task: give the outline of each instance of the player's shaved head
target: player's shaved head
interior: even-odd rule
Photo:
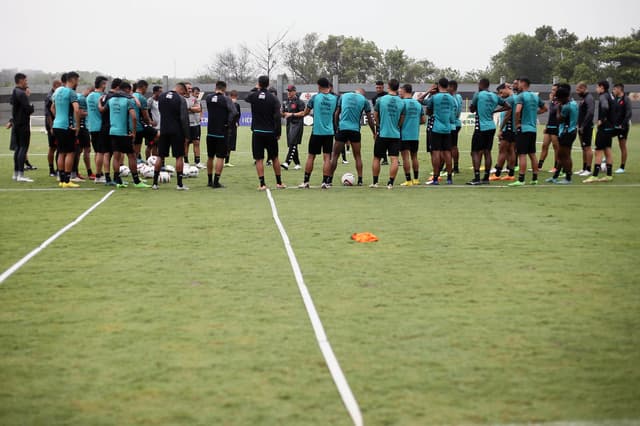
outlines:
[[[488,79],[484,78],[483,78],[479,80],[479,88],[482,90],[487,90],[490,86],[490,82]]]

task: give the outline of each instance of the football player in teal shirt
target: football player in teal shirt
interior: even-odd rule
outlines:
[[[149,112],[149,106],[147,98],[144,96],[148,88],[148,82],[144,80],[139,80],[136,84],[135,92],[133,95],[139,104],[139,107],[136,107],[137,126],[136,131],[136,139],[134,142],[134,150],[138,161],[142,160],[140,155],[143,138],[146,143],[145,158],[149,159],[152,149],[157,141],[158,136],[158,132],[152,125],[152,121]]]
[[[77,184],[70,181],[75,155],[75,145],[80,129],[79,123],[80,119],[80,109],[78,104],[76,90],[79,78],[79,74],[75,72],[71,72],[66,74],[66,81],[65,86],[60,87],[55,94],[54,102],[52,108],[52,112],[55,117],[52,127],[58,144],[57,148],[58,152],[58,168],[60,175],[60,181],[59,186],[63,188],[78,188]]]
[[[78,144],[76,148],[76,152],[75,157],[71,180],[75,182],[80,182],[84,181],[84,177],[80,174],[78,169],[80,157],[81,155],[87,171],[87,177],[90,179],[95,179],[91,167],[91,161],[90,157],[91,149],[90,134],[87,127],[88,105],[87,98],[93,91],[93,86],[91,86],[86,88],[83,92],[77,94],[78,103],[80,110],[80,130],[78,136]]]
[[[105,183],[103,176],[103,156],[105,151],[104,147],[104,143],[101,131],[102,123],[102,118],[98,107],[100,98],[104,93],[107,83],[107,78],[103,76],[99,76],[95,78],[94,89],[87,97],[87,127],[89,131],[94,152],[94,159],[96,167],[96,174],[95,179],[96,183]]]
[[[506,103],[510,105],[511,109],[501,112],[500,117],[500,121],[498,133],[499,145],[499,150],[498,159],[495,166],[496,171],[494,175],[490,176],[489,181],[515,181],[515,135],[513,123],[514,123],[515,102],[512,88],[508,84],[502,83],[496,89],[499,96],[504,99]],[[501,176],[502,170],[506,162],[507,164],[508,176]]]
[[[323,77],[317,80],[318,89],[318,93],[311,98],[307,104],[304,112],[304,116],[309,115],[313,110],[313,127],[309,142],[308,153],[305,168],[304,181],[297,187],[302,188],[309,188],[309,182],[311,174],[313,170],[315,157],[322,153],[323,155],[323,175],[322,188],[327,190],[331,185],[331,155],[333,147],[334,129],[334,116],[337,105],[338,97],[330,91],[330,83],[327,78]]]
[[[391,159],[387,189],[392,189],[399,165],[398,158],[400,147],[401,134],[400,132],[405,116],[405,104],[402,99],[398,96],[399,85],[399,81],[395,79],[390,79],[387,84],[388,88],[388,94],[378,99],[374,107],[374,114],[376,123],[379,123],[379,133],[374,144],[374,156],[372,164],[373,183],[369,186],[377,189],[381,160],[387,153]]]
[[[338,159],[345,148],[346,143],[350,143],[352,148],[358,177],[357,185],[361,186],[363,182],[363,166],[361,152],[361,138],[360,123],[363,113],[366,115],[367,122],[375,138],[375,131],[374,120],[368,100],[364,97],[365,91],[361,87],[354,92],[344,94],[340,97],[335,114],[338,122],[338,131],[336,134],[332,152],[331,163],[331,172],[332,178],[337,167]]]
[[[459,173],[459,152],[458,145],[459,133],[461,129],[462,124],[460,119],[462,110],[463,101],[461,95],[457,93],[458,85],[457,80],[450,80],[448,88],[449,93],[453,96],[457,103],[456,108],[456,118],[455,129],[451,132],[452,138],[452,151],[453,171],[454,175]]]
[[[577,135],[578,111],[577,103],[570,97],[570,86],[567,84],[560,84],[557,89],[555,95],[558,102],[558,109],[557,113],[559,126],[558,128],[559,138],[558,159],[560,166],[557,167],[552,178],[547,179],[548,182],[565,185],[571,184],[572,174],[572,166],[571,151],[573,143],[576,139]],[[560,169],[563,169],[565,173],[565,178],[559,181]]]
[[[408,186],[419,185],[419,163],[417,153],[418,153],[420,125],[426,123],[426,117],[422,105],[417,100],[413,98],[413,87],[409,84],[404,84],[400,89],[399,93],[405,104],[405,118],[402,125],[401,132],[401,152],[405,177],[406,181],[400,186]],[[410,174],[413,168],[413,180]]]
[[[491,152],[496,129],[496,125],[493,118],[494,113],[511,109],[510,105],[495,93],[489,91],[490,83],[488,79],[484,78],[479,81],[478,87],[479,91],[473,95],[470,107],[470,111],[476,115],[475,120],[475,129],[472,139],[472,144],[471,153],[474,172],[474,179],[466,183],[469,185],[489,184],[490,170],[492,163]],[[485,174],[482,182],[480,179],[480,168],[481,162],[483,155],[485,159]],[[503,108],[496,109],[499,105]]]
[[[546,112],[547,108],[544,102],[535,94],[529,91],[530,81],[528,78],[519,78],[519,88],[520,92],[516,99],[516,149],[518,154],[519,164],[519,179],[508,186],[520,186],[524,185],[525,175],[527,168],[527,157],[530,159],[533,171],[532,181],[529,183],[537,186],[538,170],[538,164],[536,156],[537,115]]]
[[[439,185],[438,181],[442,162],[444,161],[447,171],[447,184],[453,184],[452,178],[453,174],[451,150],[451,130],[455,129],[456,119],[456,102],[453,96],[448,93],[448,87],[449,81],[445,78],[441,78],[438,82],[437,92],[433,94],[423,102],[426,105],[428,114],[434,117],[433,127],[431,133],[431,157],[433,169],[433,179],[426,183],[430,185]]]

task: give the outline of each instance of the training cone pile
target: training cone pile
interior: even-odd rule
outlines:
[[[360,233],[355,233],[351,235],[351,239],[357,242],[363,243],[368,242],[376,242],[378,241],[378,237],[373,234],[369,232],[364,232]]]

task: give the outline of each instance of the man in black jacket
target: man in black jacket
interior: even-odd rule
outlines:
[[[267,151],[267,159],[272,161],[278,189],[287,187],[282,183],[281,174],[281,166],[278,157],[278,140],[281,135],[281,114],[280,103],[276,96],[269,92],[269,78],[266,76],[259,76],[257,87],[252,90],[244,100],[251,105],[252,119],[252,153],[255,161],[256,169],[260,183],[258,189],[262,191],[267,189],[264,177],[264,152]]]
[[[593,122],[595,110],[595,104],[593,96],[589,93],[587,83],[581,82],[576,85],[576,92],[580,98],[579,104],[578,127],[578,134],[583,154],[583,164],[582,171],[575,173],[579,176],[587,177],[591,175],[591,169],[593,158],[592,142],[593,136]]]
[[[24,167],[26,156],[30,142],[30,117],[34,110],[34,106],[29,102],[28,85],[26,74],[17,73],[14,78],[16,86],[13,91],[10,100],[12,107],[12,139],[14,151],[14,169],[13,180],[20,182],[32,182],[34,181],[24,175]]]
[[[629,98],[624,91],[624,85],[620,83],[614,85],[613,92],[615,99],[616,107],[614,125],[615,125],[614,134],[618,139],[621,152],[621,162],[620,167],[614,172],[617,174],[621,174],[625,172],[625,164],[627,160],[627,140],[630,126],[630,122],[632,115],[632,106]]]

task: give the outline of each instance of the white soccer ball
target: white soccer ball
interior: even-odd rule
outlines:
[[[128,166],[122,165],[121,167],[120,165],[119,173],[121,177],[127,177],[129,176],[131,172]]]
[[[353,174],[349,172],[343,174],[341,180],[343,185],[346,186],[353,186],[355,183],[355,178]]]
[[[139,173],[145,178],[153,178],[154,174],[154,167],[148,166],[150,165],[146,165],[140,169]]]
[[[158,160],[158,158],[159,157],[151,155],[147,160],[147,164],[150,166],[155,167],[156,164]]]
[[[160,183],[169,183],[171,180],[171,176],[168,172],[164,171],[162,171],[159,173],[159,177],[158,179]]]
[[[189,168],[185,167],[185,171],[184,175],[188,176],[190,178],[194,178],[199,176],[199,169],[195,166],[190,166],[188,167]]]
[[[137,165],[137,169],[140,174],[142,170],[146,167],[147,167],[147,164],[143,162],[142,163],[138,163]]]
[[[172,175],[176,173],[176,170],[174,166],[170,165],[165,165],[165,171],[169,172]]]

